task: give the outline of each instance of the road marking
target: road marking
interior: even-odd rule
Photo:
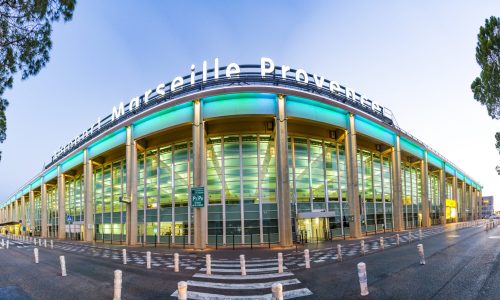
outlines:
[[[272,267],[270,268],[256,268],[252,269],[246,268],[246,272],[251,273],[269,272],[272,271],[278,271],[278,268],[276,267]],[[212,272],[228,273],[232,273],[236,272],[238,273],[242,271],[239,269],[228,269],[212,268]],[[206,268],[201,268],[200,271],[206,271]],[[286,269],[286,267],[283,268]]]
[[[302,283],[297,279],[287,279],[289,280],[276,281],[260,283],[246,283],[242,284],[226,283],[207,282],[203,281],[194,281],[188,280],[188,287],[192,286],[209,288],[237,290],[242,289],[264,289],[271,288],[274,283],[280,283],[285,286],[286,285],[292,285]]]
[[[460,237],[460,235],[449,235],[446,237]]]
[[[192,276],[198,278],[217,279],[240,280],[246,280],[265,279],[274,278],[285,277],[294,276],[293,273],[289,272],[285,272],[281,273],[261,274],[248,275],[242,276],[244,275],[209,275],[201,273],[197,273]]]
[[[228,300],[235,299],[235,300],[240,299],[254,299],[258,300],[260,299],[264,299],[268,300],[272,298],[272,294],[259,295],[239,296],[229,296],[225,295],[197,292],[189,291],[188,289],[187,296],[188,299],[197,299],[201,300],[210,299],[224,299]],[[308,288],[303,288],[299,289],[287,291],[283,291],[283,299],[290,299],[294,298],[308,296],[313,294]],[[177,297],[177,290],[170,296]]]
[[[500,239],[500,236],[490,236],[487,238],[494,239]]]
[[[223,268],[238,267],[239,269],[240,265],[239,262],[237,263],[212,263],[212,267],[225,267]],[[247,267],[258,266],[276,266],[277,264],[277,262],[253,264],[253,261],[246,261],[246,265]]]

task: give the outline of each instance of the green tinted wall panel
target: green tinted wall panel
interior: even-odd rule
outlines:
[[[424,149],[415,143],[402,137],[400,139],[400,146],[401,150],[405,151],[420,158],[423,158],[424,156]]]
[[[347,128],[348,116],[347,111],[314,101],[311,100],[293,96],[286,96],[286,115],[288,116],[301,118],[313,120],[320,122],[337,126],[343,128]]]
[[[434,166],[439,168],[442,169],[443,161],[437,156],[430,152],[428,152],[428,163],[434,165]]]
[[[192,102],[182,104],[157,112],[137,121],[133,125],[133,134],[134,138],[138,138],[145,135],[167,128],[177,125],[185,123],[191,123],[193,119],[193,106]]]
[[[31,189],[33,189],[37,188],[41,186],[41,178],[39,178],[35,179],[31,184],[30,183]]]
[[[61,165],[61,171],[64,172],[65,172],[76,166],[80,164],[83,164],[83,151],[80,151],[80,152],[76,154],[64,161]]]
[[[276,108],[276,94],[258,93],[236,93],[234,94],[228,94],[209,97],[203,99],[203,110],[204,118],[210,118],[234,115],[274,115]]]
[[[15,199],[19,199],[22,195],[22,192],[18,192],[15,197]]]
[[[30,190],[30,186],[28,186],[24,188],[22,192],[23,196],[24,195],[28,194]]]
[[[366,119],[359,116],[355,116],[355,128],[356,132],[358,132],[374,138],[378,140],[382,141],[390,145],[394,145],[395,141],[395,133],[384,127],[371,121]]]
[[[88,154],[90,159],[106,151],[114,148],[118,146],[126,144],[126,128],[121,128],[98,141],[88,147]]]
[[[465,178],[464,175],[459,172],[457,172],[457,178],[460,180],[464,181]]]
[[[57,167],[54,167],[54,168],[43,175],[43,178],[45,183],[50,180],[57,177],[58,172]]]
[[[471,185],[472,183],[472,181],[468,178],[466,176],[465,180],[466,184]]]
[[[454,168],[451,166],[447,164],[446,163],[445,168],[446,173],[448,173],[450,175],[455,176],[455,172],[456,172]]]

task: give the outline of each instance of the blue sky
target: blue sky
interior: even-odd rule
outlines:
[[[0,168],[0,200],[4,200],[40,171],[55,150],[91,125],[98,118],[110,114],[112,107],[122,101],[127,101],[162,82],[168,82],[178,75],[187,75],[191,64],[201,65],[202,61],[219,57],[222,65],[230,63],[258,63],[261,56],[271,57],[277,65],[284,64],[318,74],[352,87],[392,110],[400,126],[444,155],[484,186],[484,195],[494,195],[500,210],[500,178],[494,170],[500,159],[494,147],[494,133],[500,130],[500,121],[491,120],[482,106],[473,100],[470,84],[480,71],[475,60],[475,48],[478,29],[490,15],[500,16],[500,1],[255,1],[131,1],[90,1],[78,1],[73,21],[54,26],[51,60],[39,75],[24,81],[16,80],[13,89],[5,93],[11,104],[8,110],[8,139],[0,148],[3,152]]]

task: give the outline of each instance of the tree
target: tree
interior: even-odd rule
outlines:
[[[476,60],[482,70],[479,77],[476,78],[470,86],[474,95],[474,99],[486,106],[489,116],[494,119],[500,119],[500,18],[492,16],[485,20],[485,25],[480,28],[478,35],[478,40],[476,48]],[[496,142],[496,148],[500,153],[500,131],[495,134]]]
[[[0,68],[0,143],[4,142],[6,138],[7,120],[5,112],[9,104],[8,100],[2,97],[6,90],[13,87],[14,76],[17,72],[21,72],[21,79],[24,80],[31,76],[38,74],[40,70],[44,67],[49,60],[49,52],[52,46],[51,36],[52,28],[52,23],[58,21],[62,18],[65,22],[71,20],[75,6],[77,0],[0,0],[0,57],[1,61]]]

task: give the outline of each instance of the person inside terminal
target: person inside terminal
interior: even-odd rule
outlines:
[[[235,244],[275,244],[287,247],[297,241],[357,237],[374,232],[401,230],[476,219],[481,216],[482,186],[443,156],[399,127],[388,109],[346,87],[317,75],[283,65],[277,68],[270,58],[262,58],[260,64],[220,66],[217,58],[211,70],[204,61],[200,72],[192,65],[190,75],[175,78],[170,84],[163,83],[126,103],[115,106],[112,113],[91,126],[69,144],[59,148],[45,168],[0,205],[0,230],[18,234],[89,241],[106,241],[134,245],[140,243],[167,243],[185,245],[196,249]]]

